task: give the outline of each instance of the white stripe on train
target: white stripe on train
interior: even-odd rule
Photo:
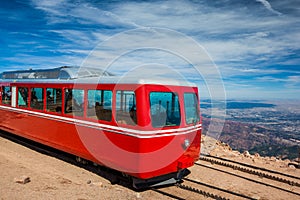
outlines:
[[[180,128],[163,130],[145,131],[132,129],[121,127],[109,125],[98,123],[88,121],[60,116],[48,114],[34,111],[4,106],[0,106],[1,109],[5,110],[9,110],[14,112],[23,113],[48,119],[67,123],[96,129],[101,130],[112,132],[119,134],[127,135],[139,138],[151,138],[155,137],[172,136],[183,135],[194,131],[201,130],[202,128],[202,124],[197,124],[197,125],[184,128]]]

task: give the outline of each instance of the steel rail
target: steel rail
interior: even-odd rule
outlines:
[[[220,196],[221,195],[217,195],[210,192],[208,192],[204,190],[202,190],[195,188],[182,184],[176,184],[177,187],[182,189],[196,193],[202,195],[206,197],[208,197],[218,200],[229,200],[228,198]]]
[[[200,157],[200,161],[201,160],[209,162],[231,168],[237,170],[247,173],[256,175],[280,182],[288,184],[294,186],[300,187],[300,183],[295,181],[293,181],[276,176],[261,172],[250,169],[248,168],[251,168],[251,165],[248,165],[247,168],[232,164],[216,160],[219,158],[213,158],[213,159],[206,157]],[[269,169],[259,168],[261,167],[254,168],[255,166],[252,167],[255,169],[262,170],[262,171],[266,171]],[[267,172],[272,173],[277,171],[270,170]],[[234,161],[231,163],[234,163],[239,164]],[[227,162],[231,162],[230,160],[226,161]],[[196,163],[194,164],[199,165],[199,163]],[[280,172],[276,173],[274,174],[279,174]],[[279,175],[283,175],[283,172],[282,174]],[[222,160],[221,158],[220,160]],[[241,164],[243,164],[242,162]]]
[[[204,157],[209,157],[225,161],[230,162],[241,165],[247,167],[260,170],[263,171],[269,172],[272,173],[277,174],[291,178],[297,179],[300,180],[300,177],[295,176],[272,170],[260,167],[251,165],[249,164],[243,163],[236,161],[235,161],[228,159],[215,156],[209,155],[202,155],[200,158],[200,159]]]
[[[251,179],[252,178],[249,178],[239,175],[229,172],[219,169],[214,168],[212,167],[201,164],[196,164],[199,166],[205,167],[213,170],[219,171],[219,172],[228,174],[240,178],[253,182],[263,185],[277,189],[285,192],[290,193],[295,195],[300,196],[300,194],[296,192],[291,191],[283,188],[279,187],[266,183]]]
[[[198,181],[187,178],[183,178],[183,180],[194,183],[198,185],[200,185],[216,190],[232,195],[236,197],[241,197],[245,199],[255,200],[255,198],[250,197],[243,194],[238,193],[222,188],[221,188]],[[221,195],[216,195],[212,193],[204,192],[206,191],[201,190],[188,186],[181,184],[184,185],[180,187],[183,187],[190,188],[191,191],[202,194],[202,195],[216,199],[221,199],[223,200],[228,199],[230,198],[219,196]]]

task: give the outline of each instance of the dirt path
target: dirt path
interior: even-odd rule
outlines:
[[[0,200],[23,199],[76,199],[74,200],[100,199],[172,199],[151,190],[140,192],[134,191],[120,185],[113,185],[107,180],[93,173],[53,157],[42,154],[0,137],[0,196]],[[195,166],[190,169],[192,173],[188,176],[223,188],[234,188],[236,192],[241,192],[259,199],[268,199],[268,193],[272,192],[272,199],[284,199],[288,196],[290,200],[297,196],[285,195],[282,191],[270,190],[266,187],[258,187],[258,185],[242,182],[238,179],[226,176],[226,174],[221,174],[216,171]],[[228,146],[218,143],[210,154],[259,166],[292,174],[295,176],[300,176],[300,169],[291,168],[287,166],[288,161],[283,161],[272,158],[263,158],[241,154],[231,150]],[[30,177],[30,182],[25,184],[16,183],[15,179],[24,176]],[[191,194],[188,199],[208,199],[198,194]],[[178,190],[175,186],[165,189],[170,192],[178,195]],[[229,171],[233,173],[240,173],[233,170]]]
[[[93,199],[154,199],[161,198],[162,196],[151,191],[143,192],[142,194],[121,186],[119,185],[111,185],[109,181],[93,173],[60,160],[37,152],[15,143],[0,137],[0,170],[1,174],[0,185],[0,199],[6,200],[17,199],[77,199],[75,200]],[[30,177],[30,182],[26,184],[15,183],[15,179],[22,176],[26,176]]]

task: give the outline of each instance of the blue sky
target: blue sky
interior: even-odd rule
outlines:
[[[300,5],[298,0],[285,1],[277,0],[251,0],[247,1],[233,0],[211,1],[138,1],[56,0],[49,1],[43,0],[5,0],[0,2],[0,14],[1,18],[0,33],[1,52],[0,56],[1,66],[1,71],[18,69],[39,68],[48,68],[69,65],[100,64],[104,59],[112,58],[115,63],[108,68],[113,71],[133,71],[142,73],[146,76],[152,73],[167,75],[169,70],[175,75],[181,74],[189,80],[194,81],[201,87],[203,97],[207,97],[212,93],[218,93],[218,88],[210,85],[216,84],[215,78],[219,77],[224,85],[227,98],[266,99],[300,99],[300,93]],[[201,46],[202,50],[197,49],[195,44]],[[154,62],[156,67],[150,67]],[[195,66],[198,70],[195,74]]]

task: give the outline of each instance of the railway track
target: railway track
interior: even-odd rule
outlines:
[[[177,191],[170,187],[168,188],[153,188],[152,190],[170,198],[175,199],[181,200],[184,199],[200,199],[204,197],[210,199],[224,200],[235,199],[244,199],[255,200],[255,198],[229,190],[202,182],[198,180],[195,180],[187,178],[183,178],[183,182],[182,183],[178,183],[174,186],[177,188]],[[197,196],[193,195],[195,194],[199,196]]]
[[[214,171],[213,174],[220,174],[220,177],[230,177],[227,179],[239,179],[246,185],[253,185],[253,188],[261,188],[266,192],[259,194],[254,194],[249,191],[244,191],[237,188],[230,188],[217,185],[218,180],[209,180],[203,179],[208,175],[200,177],[195,177],[192,171],[188,178],[183,178],[183,182],[176,184],[178,191],[170,188],[165,188],[155,189],[155,191],[174,199],[198,199],[190,196],[191,193],[198,194],[198,198],[200,199],[204,197],[211,199],[225,200],[230,199],[296,199],[300,198],[300,185],[299,183],[300,177],[289,174],[276,171],[227,159],[211,156],[201,156],[199,162],[197,162],[194,168],[198,168],[205,173],[197,173],[203,175],[209,170]],[[283,197],[272,196],[272,191],[280,191]],[[208,183],[212,181],[212,185]]]
[[[224,200],[237,199],[246,199],[253,200],[257,199],[243,194],[241,193],[235,192],[231,190],[225,189],[221,187],[218,187],[214,185],[205,183],[198,180],[194,180],[189,178],[183,178],[182,182],[175,185],[178,189],[176,192],[173,187],[172,189],[171,187],[165,188],[157,188],[151,189],[154,191],[171,198],[180,200],[185,199],[200,199],[204,197],[210,199]],[[194,194],[198,194],[198,196],[192,195],[191,196],[192,192]]]
[[[260,177],[269,179],[283,183],[288,184],[292,186],[300,187],[300,177],[294,176],[293,175],[280,172],[256,166],[227,159],[213,156],[202,156],[201,155],[200,160],[223,166],[244,172],[250,174],[256,175]],[[201,164],[197,163],[196,164],[196,165],[201,166]]]
[[[300,177],[290,174],[272,170],[265,168],[252,165],[235,161],[229,159],[212,156],[201,156],[200,161],[196,163],[196,167],[201,167],[201,169],[205,168],[209,170],[212,170],[227,176],[231,176],[237,179],[243,180],[243,184],[251,184],[255,187],[265,187],[268,191],[279,191],[283,194],[288,194],[294,199],[300,198]]]
[[[178,187],[190,190],[191,191],[201,194],[204,196],[209,197],[215,199],[225,200],[228,199],[237,199],[241,198],[242,199],[249,199],[254,200],[255,198],[239,193],[229,190],[202,182],[201,182],[197,180],[193,180],[188,178],[184,178],[185,184],[179,184],[179,186]],[[206,187],[208,191],[212,190],[211,191],[213,192],[205,192],[207,191],[197,189],[200,187]],[[195,186],[189,186],[191,184]]]
[[[199,162],[192,168],[199,171],[199,173],[193,173],[184,178],[182,182],[172,186],[156,188],[152,188],[153,191],[172,199],[200,199],[204,197],[208,199],[218,199],[222,200],[229,199],[259,199],[258,197],[248,192],[242,191],[236,188],[230,188],[217,185],[218,181],[210,181],[205,179],[208,169],[221,176],[225,176],[237,178],[247,181],[246,184],[250,183],[253,184],[262,186],[275,190],[279,190],[290,195],[286,198],[292,199],[296,199],[300,197],[300,178],[296,176],[279,172],[226,159],[210,156],[201,156]],[[111,183],[117,183],[126,187],[129,187],[128,180],[120,178],[118,172],[92,165],[92,163],[76,161],[74,156],[40,144],[15,135],[0,131],[0,136],[44,154],[56,157],[69,163],[74,164],[87,170],[95,173],[111,181]],[[264,198],[273,199],[267,195]],[[274,184],[275,181],[278,184]]]

